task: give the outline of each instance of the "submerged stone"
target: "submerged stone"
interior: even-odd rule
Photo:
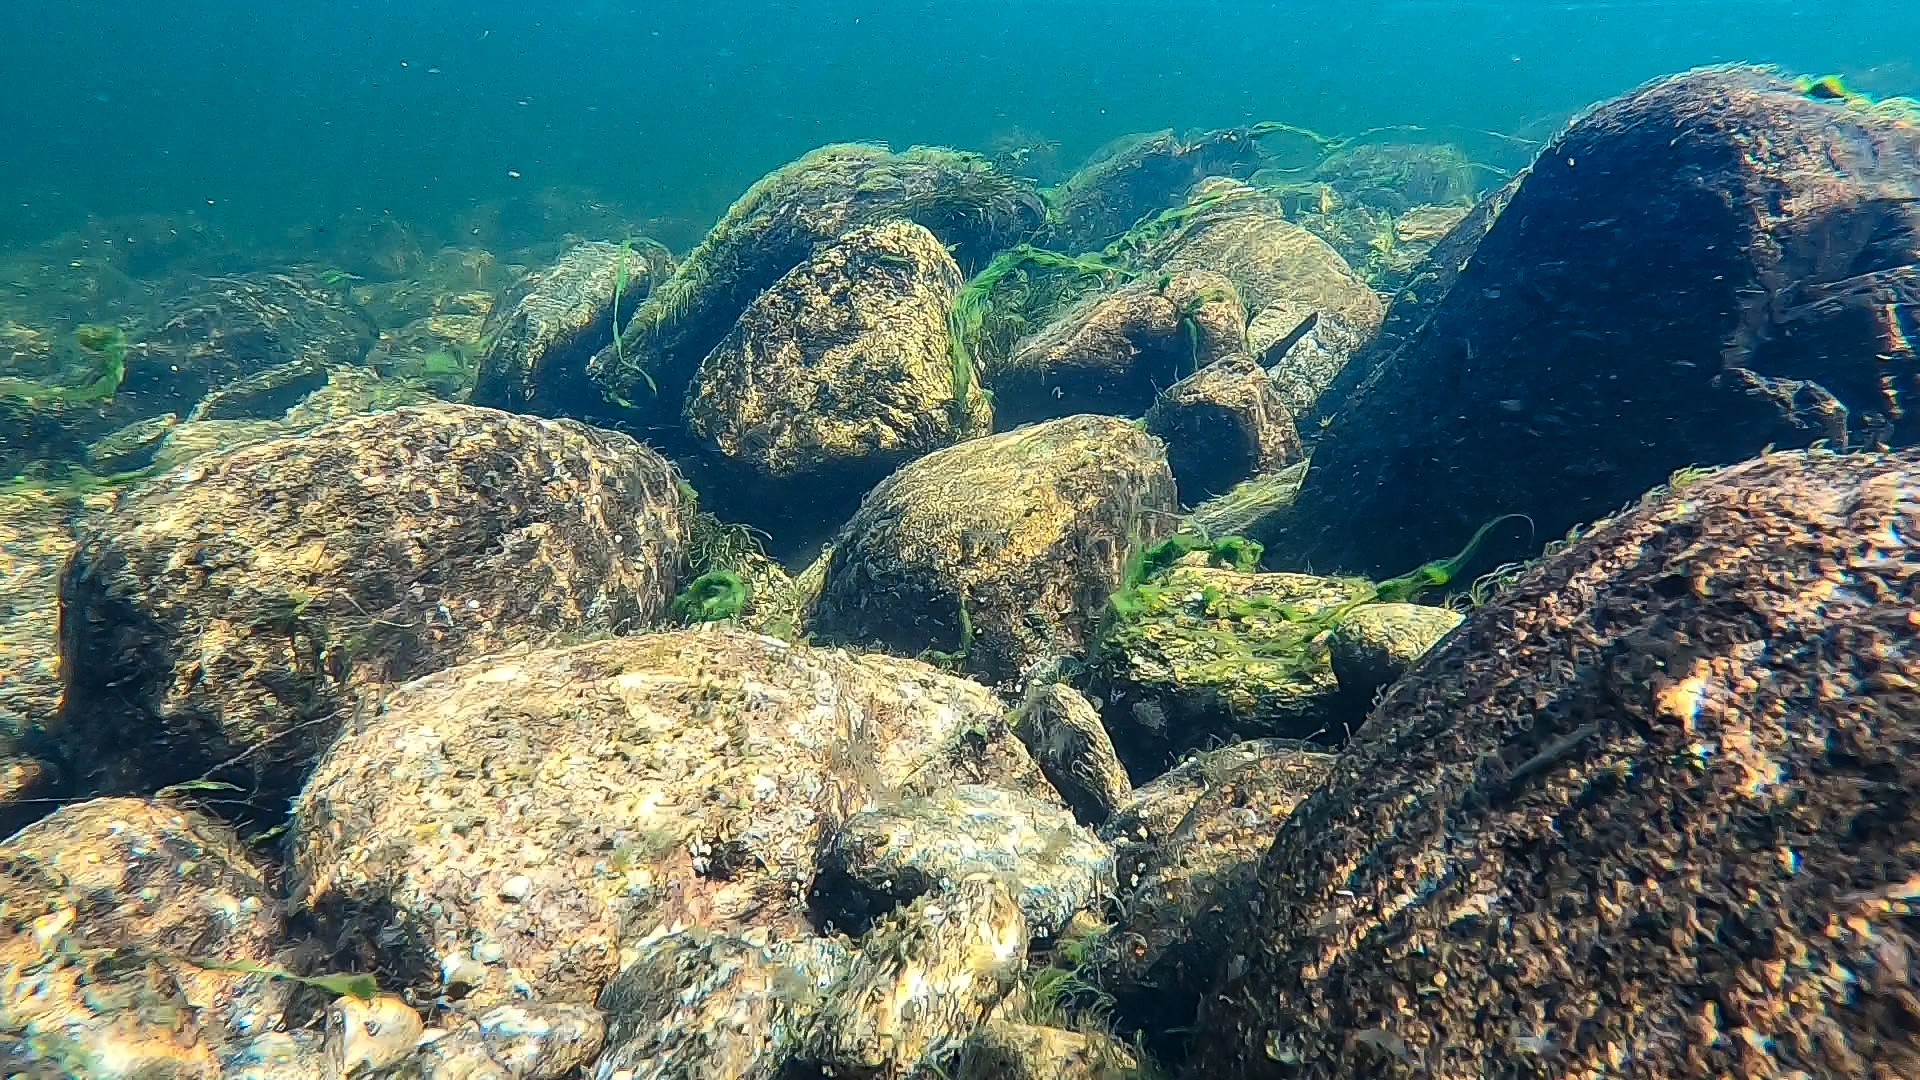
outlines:
[[[1032,684],[1011,721],[1015,733],[1028,748],[1047,777],[1083,823],[1097,826],[1131,795],[1132,785],[1095,706],[1077,691],[1057,681]]]
[[[1236,484],[1256,475],[1274,472],[1292,463],[1302,452],[1291,412],[1281,399],[1268,372],[1249,356],[1237,353],[1204,367],[1162,391],[1146,414],[1146,429],[1164,441],[1183,504],[1193,505],[1229,492]]]

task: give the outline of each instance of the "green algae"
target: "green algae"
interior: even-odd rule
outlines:
[[[81,352],[92,360],[86,379],[77,385],[18,378],[0,378],[0,399],[15,398],[31,402],[91,403],[111,401],[124,380],[128,344],[124,332],[117,326],[86,324],[75,329],[74,342]]]
[[[714,570],[703,574],[692,581],[673,601],[672,614],[686,624],[737,619],[749,601],[749,585],[736,573],[729,570]]]

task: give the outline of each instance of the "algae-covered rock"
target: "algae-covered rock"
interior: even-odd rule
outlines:
[[[1180,565],[1163,579],[1138,587],[1135,602],[1112,621],[1099,645],[1095,681],[1107,698],[1106,719],[1122,758],[1137,773],[1153,775],[1182,751],[1213,739],[1233,740],[1257,737],[1316,738],[1337,742],[1344,734],[1336,683],[1322,635],[1311,628],[1316,618],[1359,597],[1365,584],[1301,574],[1245,573],[1219,567]]]
[[[985,376],[993,390],[1002,422],[1021,423],[1079,413],[1139,415],[1153,402],[1156,391],[1187,373],[1246,350],[1246,321],[1241,299],[1226,278],[1209,270],[1186,270],[1175,274],[1149,275],[1071,306],[1036,334],[1019,342],[1006,360],[990,366]]]
[[[1261,474],[1235,485],[1227,491],[1194,507],[1188,515],[1183,530],[1204,536],[1238,536],[1266,544],[1277,533],[1283,531],[1289,522],[1292,505],[1309,464],[1305,460],[1276,471]]]
[[[609,409],[597,387],[587,378],[586,368],[594,353],[612,343],[616,313],[613,306],[618,286],[621,319],[628,318],[673,267],[672,256],[658,244],[613,244],[594,241],[569,248],[554,265],[528,275],[491,310],[482,338],[485,345],[471,399],[476,404],[549,415],[593,415]]]
[[[853,231],[820,248],[757,297],[700,366],[687,393],[687,429],[712,452],[758,479],[787,480],[822,473],[826,478],[807,482],[806,495],[817,498],[824,483],[847,482],[862,489],[898,465],[991,425],[988,402],[971,378],[955,380],[946,319],[961,281],[953,259],[932,231],[911,222],[897,220]]]
[[[593,1062],[605,1042],[606,1022],[598,1010],[584,1004],[509,1003],[495,1006],[475,1015],[443,1020],[444,1032],[429,1040],[422,1040],[406,1065],[423,1080],[563,1080],[581,1075],[581,1070]]]
[[[1124,422],[1103,417],[1077,416],[971,441],[930,454],[904,467],[874,488],[836,539],[809,627],[824,635],[869,642],[909,655],[933,649],[962,654],[965,667],[993,679],[1011,678],[1039,656],[1082,653],[1132,551],[1165,535],[1175,508],[1173,486],[1159,442]]]
[[[1333,150],[1314,168],[1314,180],[1331,188],[1339,200],[1387,209],[1397,214],[1423,204],[1470,204],[1478,193],[1477,167],[1459,147],[1448,144],[1379,143],[1355,143]]]
[[[996,876],[1010,891],[1035,936],[1052,936],[1074,915],[1113,895],[1113,853],[1059,804],[979,785],[964,785],[864,810],[848,819],[828,841],[811,894],[817,917],[827,925],[856,934],[864,933],[874,918],[977,873]]]
[[[1248,129],[1219,129],[1182,137],[1171,130],[1125,136],[1098,149],[1078,171],[1049,193],[1048,227],[1043,240],[1045,246],[1064,251],[1095,251],[1125,233],[1142,218],[1175,205],[1204,177],[1250,172],[1258,165],[1257,143]]]
[[[661,457],[622,434],[465,406],[439,405],[382,413],[201,458],[125,496],[115,513],[92,521],[61,583],[61,656],[68,675],[66,706],[50,732],[94,789],[149,788],[218,769],[257,786],[259,809],[269,815],[344,723],[360,692],[514,645],[560,635],[634,630],[664,611],[680,568],[686,534],[674,470]]]
[[[60,571],[77,545],[73,529],[86,513],[110,507],[114,497],[107,493],[22,486],[0,492],[0,751],[12,747],[21,736],[54,720],[62,698],[58,598]]]
[[[509,999],[519,988],[549,1003],[590,1002],[618,969],[621,950],[639,944],[654,926],[754,927],[787,938],[808,929],[805,898],[825,832],[872,800],[914,793],[908,782],[953,775],[952,759],[992,760],[999,705],[989,690],[916,662],[808,648],[738,631],[712,630],[607,639],[567,649],[498,657],[429,676],[391,691],[378,715],[364,718],[328,750],[295,807],[293,843],[297,901],[359,954],[422,993],[437,993],[453,979],[476,1004]]]
[[[718,934],[696,928],[665,935],[638,946],[638,955],[601,994],[600,1007],[607,1015],[607,1050],[598,1063],[597,1077],[629,1076],[634,1080],[699,1080],[721,1076],[743,1080],[776,1080],[812,1037],[814,1017],[851,962],[851,953],[840,939],[806,938],[769,942],[763,933],[740,936]]]
[[[1291,412],[1282,401],[1268,373],[1253,358],[1238,353],[1208,365],[1162,391],[1146,414],[1146,429],[1166,443],[1169,463],[1183,503],[1192,505],[1228,492],[1238,483],[1253,476],[1279,470],[1300,456],[1300,445]]]
[[[1203,787],[1170,829],[1154,830],[1129,853],[1135,879],[1120,895],[1121,919],[1101,938],[1095,953],[1098,984],[1114,995],[1122,1023],[1144,1032],[1158,1053],[1176,1050],[1185,1039],[1171,1032],[1188,1030],[1202,997],[1229,956],[1241,949],[1240,933],[1256,895],[1260,862],[1289,813],[1330,774],[1336,757],[1281,740],[1260,740],[1197,756],[1192,772]]]
[[[1920,528],[1920,453],[1770,454],[1632,508],[1531,569],[1391,689],[1320,788],[1294,811],[1262,865],[1258,911],[1241,952],[1203,1006],[1195,1074],[1218,1077],[1584,1075],[1630,1071],[1643,1076],[1901,1076],[1920,1068],[1920,1041],[1905,1023],[1916,935],[1904,913],[1920,864],[1920,826],[1911,797],[1920,756],[1920,657],[1912,645],[1920,611],[1909,538]]]
[[[170,411],[186,414],[211,392],[272,369],[325,371],[330,365],[359,363],[374,339],[373,327],[336,292],[302,272],[261,272],[198,280],[193,291],[176,299],[158,326],[136,337],[127,350],[124,378],[116,392],[138,403],[144,416]]]
[[[669,415],[678,414],[683,391],[696,366],[722,339],[755,297],[809,258],[817,245],[835,240],[854,228],[899,219],[921,224],[952,250],[962,267],[972,267],[1036,229],[1041,223],[1042,204],[1031,186],[1001,174],[983,156],[922,146],[897,153],[873,144],[836,144],[817,149],[757,182],[641,306],[624,330],[621,349],[602,349],[589,366],[594,381],[615,399],[647,407],[657,403]]]
[[[1769,445],[1900,446],[1920,436],[1911,312],[1920,286],[1920,125],[1876,110],[1814,99],[1773,74],[1750,68],[1710,68],[1661,80],[1586,113],[1540,154],[1459,272],[1346,402],[1320,440],[1297,506],[1302,531],[1285,555],[1314,567],[1390,572],[1455,547],[1481,523],[1503,512],[1526,513],[1543,539],[1610,512],[1680,468],[1738,461]]]
[[[974,1031],[960,1050],[952,1072],[953,1080],[1130,1080],[1137,1075],[1138,1059],[1125,1045],[1096,1032],[1081,1032],[993,1019]]]
[[[1097,826],[1131,796],[1131,783],[1096,708],[1079,692],[1060,682],[1039,682],[1031,685],[1012,720],[1012,727],[1050,781],[1083,823]]]
[[[267,874],[231,830],[192,811],[162,802],[136,799],[99,799],[71,805],[23,829],[0,845],[0,905],[10,929],[0,937],[0,1035],[20,1042],[27,1064],[58,1075],[108,1078],[213,1077],[222,1045],[278,1027],[288,999],[286,984],[260,975],[214,970],[187,961],[272,965],[283,942],[283,914]]]
[[[1464,620],[1460,613],[1448,608],[1402,603],[1379,603],[1359,606],[1339,621],[1329,639],[1329,659],[1342,693],[1356,697],[1370,707],[1375,694],[1407,673],[1429,649]]]
[[[902,1080],[945,1057],[981,1023],[996,1004],[1012,990],[1025,965],[1029,933],[1017,902],[997,879],[984,875],[967,878],[948,890],[922,898],[883,919],[863,940],[862,948],[845,977],[830,991],[805,1062],[840,1075]]]

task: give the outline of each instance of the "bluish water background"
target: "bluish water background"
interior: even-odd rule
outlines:
[[[1801,72],[1846,72],[1859,88],[1885,94],[1920,90],[1920,4],[1829,0],[1610,0],[1595,2],[1390,0],[1110,2],[534,3],[429,0],[136,4],[75,0],[4,0],[0,15],[0,244],[50,234],[92,215],[190,212],[227,225],[275,232],[353,210],[448,221],[466,207],[557,184],[589,188],[653,224],[661,239],[683,247],[755,177],[819,143],[857,138],[977,146],[1016,126],[1060,143],[1066,165],[1111,136],[1140,129],[1217,126],[1274,118],[1341,135],[1384,124],[1421,125],[1503,165],[1524,163],[1524,146],[1483,132],[1540,138],[1575,110],[1666,71],[1731,59],[1773,62]]]

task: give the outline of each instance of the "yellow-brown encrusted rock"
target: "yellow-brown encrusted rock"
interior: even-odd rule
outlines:
[[[952,1074],[955,1080],[1130,1080],[1138,1075],[1136,1055],[1124,1045],[1107,1036],[994,1019],[978,1028],[961,1048]]]
[[[0,849],[0,1041],[16,1039],[28,1064],[91,1078],[213,1077],[222,1045],[269,1031],[281,1022],[287,987],[263,976],[199,967],[187,961],[270,964],[283,943],[283,913],[265,872],[227,827],[186,809],[163,802],[114,798],[74,804],[24,828]]]
[[[861,477],[869,484],[901,463],[991,427],[990,406],[972,378],[956,382],[946,319],[962,280],[956,263],[932,231],[908,221],[896,220],[850,232],[783,276],[749,305],[724,339],[704,358],[689,388],[685,414],[688,428],[711,451],[761,477],[782,479],[824,472]]]
[[[1082,694],[1063,683],[1033,683],[1012,718],[1013,730],[1026,746],[1047,777],[1083,823],[1097,826],[1130,797],[1133,787],[1095,706]]]
[[[116,512],[94,522],[62,580],[62,645],[68,702],[51,733],[81,770],[80,782],[105,791],[158,787],[233,762],[236,775],[259,786],[262,806],[291,792],[368,687],[401,681],[487,653],[565,635],[637,630],[665,609],[681,569],[686,531],[676,472],[663,458],[623,434],[467,406],[435,404],[369,416],[199,459],[126,496]]]
[[[909,655],[933,649],[962,654],[964,667],[996,680],[1009,679],[1048,654],[1082,655],[1132,552],[1164,536],[1174,524],[1174,489],[1160,442],[1121,420],[1097,416],[1076,416],[975,440],[935,452],[899,470],[873,490],[835,540],[824,584],[808,624],[816,633],[879,645]]]
[[[799,646],[735,630],[706,630],[610,639],[560,650],[497,657],[426,677],[391,692],[379,714],[363,718],[328,751],[296,805],[293,838],[296,901],[386,971],[426,994],[458,981],[476,1006],[523,996],[551,1003],[590,1003],[620,966],[620,953],[658,927],[757,928],[785,937],[808,931],[806,893],[824,834],[868,803],[909,791],[928,774],[954,772],[953,758],[990,757],[994,741],[1022,750],[1010,734],[983,740],[1000,716],[990,691],[917,662]]]
[[[1643,502],[1528,571],[1503,598],[1473,615],[1391,690],[1336,763],[1331,777],[1288,818],[1260,870],[1259,907],[1238,964],[1230,964],[1201,1011],[1195,1075],[1215,1077],[1554,1077],[1905,1076],[1920,1072],[1911,971],[1920,946],[1911,918],[1920,872],[1920,561],[1920,452],[1890,454],[1773,453]]]

